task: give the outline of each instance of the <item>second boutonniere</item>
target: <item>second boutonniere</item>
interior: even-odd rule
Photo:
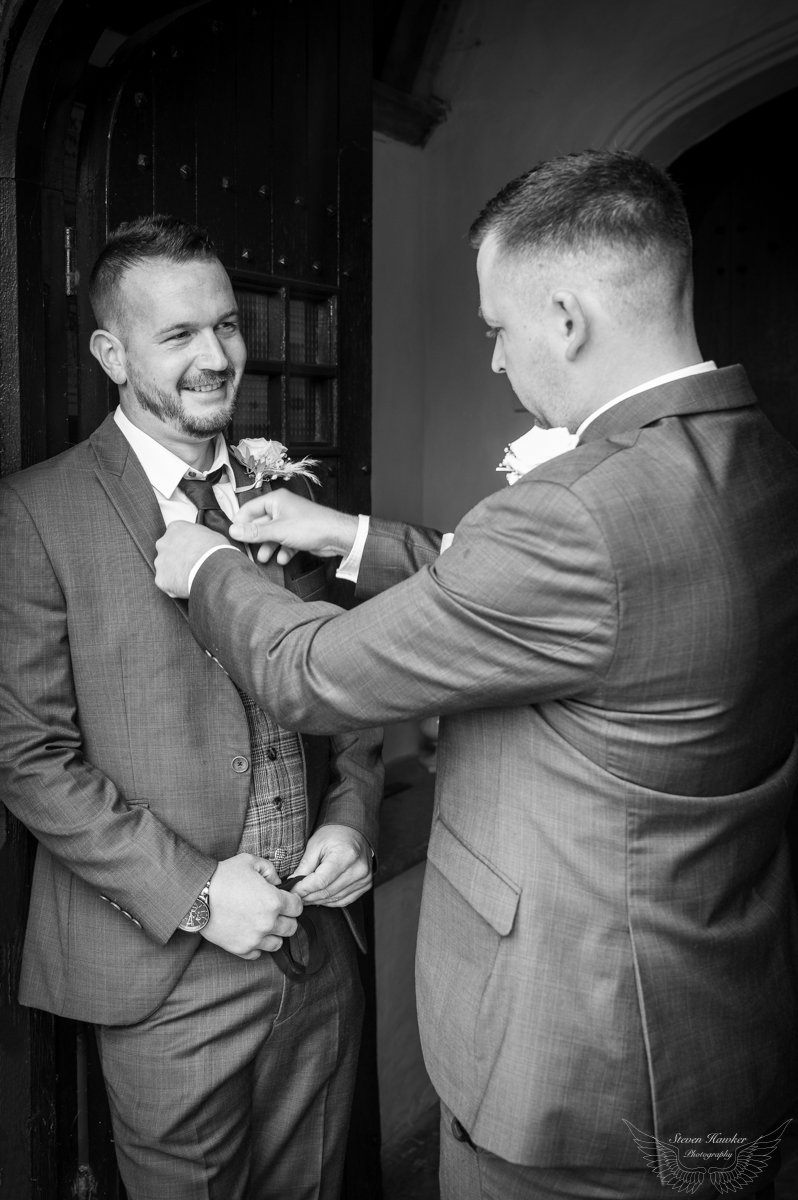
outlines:
[[[534,425],[527,433],[506,447],[504,460],[496,469],[507,474],[507,483],[513,484],[535,467],[574,448],[578,444],[579,438],[564,427],[545,429]]]
[[[235,446],[230,446],[231,452],[253,478],[253,484],[234,488],[237,494],[258,488],[263,482],[279,478],[289,479],[300,475],[319,485],[319,479],[310,468],[318,466],[320,461],[306,457],[296,462],[289,459],[287,447],[278,441],[261,438],[244,438]]]

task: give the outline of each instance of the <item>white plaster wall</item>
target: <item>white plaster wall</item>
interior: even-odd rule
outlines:
[[[798,11],[795,0],[573,0],[569,4],[524,0],[465,0],[434,90],[452,106],[450,116],[422,150],[402,146],[378,135],[375,140],[374,441],[373,511],[381,515],[406,517],[449,530],[477,500],[504,483],[494,470],[506,443],[530,427],[504,380],[490,375],[490,345],[476,316],[478,292],[467,228],[483,204],[505,183],[538,160],[589,146],[632,143],[658,106],[677,110],[680,93],[688,106],[726,84],[724,72],[757,72],[779,42],[790,55],[789,36]],[[680,149],[710,131],[704,127]]]

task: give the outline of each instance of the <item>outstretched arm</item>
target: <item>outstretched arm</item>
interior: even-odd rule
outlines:
[[[443,714],[476,708],[537,702],[595,689],[612,659],[617,622],[616,578],[601,533],[584,505],[566,488],[543,481],[518,484],[485,500],[459,525],[450,551],[402,583],[347,613],[323,603],[301,604],[264,581],[255,566],[236,554],[213,554],[198,570],[191,593],[188,616],[196,637],[285,727],[324,734],[419,716]],[[159,544],[160,571],[168,567],[170,545],[179,545],[182,533],[173,525]]]

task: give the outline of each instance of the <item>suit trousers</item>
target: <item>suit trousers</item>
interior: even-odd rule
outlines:
[[[440,1200],[663,1200],[676,1193],[649,1169],[629,1170],[586,1167],[562,1168],[524,1166],[508,1162],[473,1144],[447,1107],[441,1103]],[[774,1200],[774,1186],[771,1182],[749,1185],[756,1190],[742,1189],[733,1193],[736,1199]],[[697,1200],[713,1200],[721,1194],[707,1181],[693,1193]]]
[[[204,939],[170,996],[148,1017],[135,1025],[95,1027],[110,1102],[119,1168],[130,1200],[338,1200],[361,1030],[363,1003],[353,939],[340,910],[313,908],[313,916],[327,943],[327,962],[304,982],[289,982],[266,952],[255,961],[243,961]]]

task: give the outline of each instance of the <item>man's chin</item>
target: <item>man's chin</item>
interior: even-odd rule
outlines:
[[[195,393],[181,391],[182,410],[179,422],[183,432],[198,438],[207,438],[224,431],[232,419],[235,409],[235,397],[230,398],[226,397],[219,399],[215,404],[207,402],[197,402]]]

